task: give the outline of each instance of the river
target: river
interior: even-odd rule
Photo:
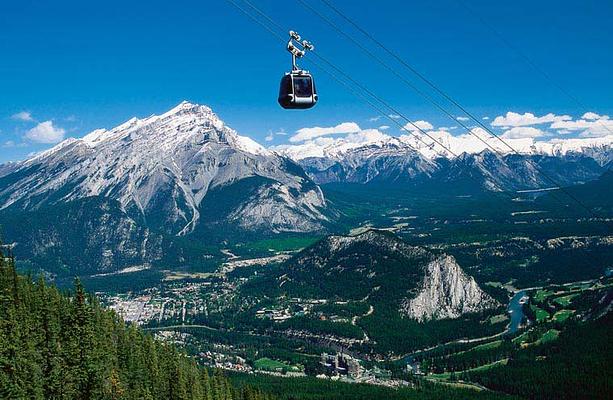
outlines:
[[[520,328],[523,317],[524,316],[522,304],[521,305],[520,300],[525,294],[525,290],[520,290],[512,297],[508,305],[507,311],[510,315],[510,322],[506,333],[512,334],[516,332]]]

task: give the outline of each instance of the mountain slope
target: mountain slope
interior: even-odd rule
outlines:
[[[597,179],[581,184],[566,187],[565,191],[578,200],[587,207],[592,208],[598,214],[607,215],[613,212],[613,205],[611,199],[613,199],[613,171],[608,169]],[[543,207],[560,207],[560,198],[569,204],[570,211],[574,211],[575,201],[568,196],[556,196],[555,192],[545,194],[536,200],[537,204]]]
[[[277,286],[292,296],[349,300],[361,300],[377,293],[385,295],[398,312],[418,321],[434,319],[457,318],[464,314],[484,311],[500,305],[480,289],[472,277],[467,276],[451,256],[438,256],[422,248],[409,245],[392,234],[380,231],[371,230],[355,236],[330,236],[305,249],[288,261],[276,280]]]
[[[256,316],[259,309],[292,309],[297,303],[303,307],[302,311],[281,323],[270,322],[265,326],[282,334],[331,340],[351,350],[371,354],[402,354],[409,351],[456,339],[494,334],[504,330],[506,322],[490,324],[489,317],[503,311],[501,304],[478,286],[473,278],[464,273],[452,257],[411,245],[387,231],[371,230],[354,236],[329,236],[304,249],[282,264],[258,271],[257,277],[242,285],[239,292],[242,304],[260,304],[244,314],[243,318],[252,319],[254,326],[262,327],[262,321]],[[493,293],[491,288],[486,289],[501,300],[500,293]]]
[[[585,182],[596,179],[602,174],[603,168],[594,160],[586,156],[573,154],[563,156],[529,155],[523,155],[512,154],[501,156],[485,149],[482,153],[470,154],[463,154],[452,160],[438,159],[439,167],[433,178],[429,183],[438,184],[446,183],[454,186],[480,188],[492,191],[508,191],[546,188],[556,186],[556,184],[567,185]]]
[[[189,248],[227,239],[231,235],[269,235],[285,232],[312,232],[324,230],[329,221],[326,202],[320,189],[295,162],[266,149],[228,127],[208,107],[184,102],[164,114],[141,119],[134,118],[111,130],[96,130],[80,139],[71,138],[50,149],[22,162],[0,166],[0,225],[6,225],[12,241],[16,242],[15,250],[23,262],[49,259],[56,273],[109,272],[130,266],[159,262],[171,247],[175,261],[166,259],[171,263],[203,263],[202,251],[192,261],[188,260]],[[178,244],[177,238],[190,235],[191,243]],[[29,224],[11,225],[16,219],[29,220]]]
[[[232,219],[237,220],[248,216],[242,226],[247,229],[270,229],[278,231],[309,230],[320,230],[325,202],[319,189],[291,162],[268,151],[246,137],[239,136],[206,107],[183,102],[175,108],[164,114],[143,119],[133,119],[109,131],[97,130],[80,139],[69,139],[51,149],[8,169],[0,179],[0,209],[12,207],[29,210],[58,202],[66,202],[93,196],[100,196],[117,200],[125,212],[141,214],[167,233],[183,235],[193,231],[200,222],[200,204],[210,190],[227,187],[245,178],[260,177],[267,179],[260,197],[242,199],[251,206],[235,210]],[[296,227],[291,221],[301,217],[309,221]],[[287,221],[274,217],[280,212],[289,216]]]
[[[318,183],[344,182],[353,183],[374,183],[378,182],[399,183],[415,183],[429,178],[436,169],[436,164],[411,149],[400,141],[394,141],[377,145],[364,146],[348,150],[331,158],[306,158],[299,161],[307,173]]]
[[[120,320],[114,312],[102,308],[94,297],[86,294],[78,281],[72,294],[62,293],[54,287],[48,287],[42,279],[35,285],[29,277],[18,276],[12,261],[6,258],[0,246],[0,289],[2,306],[0,312],[0,399],[159,399],[212,400],[243,399],[256,400],[270,397],[248,388],[236,388],[219,372],[212,376],[173,345],[161,342]]]

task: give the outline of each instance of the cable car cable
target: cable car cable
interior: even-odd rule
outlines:
[[[389,119],[393,123],[397,125],[401,129],[415,136],[414,133],[409,130],[396,120],[390,117],[387,113],[365,96],[356,91],[353,87],[336,76],[321,65],[313,61],[310,61],[342,85],[355,96],[365,101],[377,112],[382,116]],[[253,16],[246,10],[241,7],[233,0],[226,0],[229,2],[244,14],[267,30],[270,33],[284,43],[285,39],[279,34]],[[404,143],[415,152],[419,153],[419,150],[408,143]],[[433,144],[429,144],[422,141],[426,146],[430,147]],[[284,29],[281,27],[275,23],[280,29]],[[420,139],[417,135],[416,139]],[[445,149],[449,151],[451,150]]]
[[[323,57],[315,52],[313,54],[358,87],[363,90],[378,101],[410,123],[422,133],[424,134],[456,157],[459,155],[456,154],[415,124],[409,119],[374,93],[349,76],[343,71]],[[244,0],[242,1],[280,30],[283,30],[284,28],[256,6],[252,4],[249,0]],[[601,218],[596,213],[569,193],[559,184],[552,179],[549,180],[553,180],[554,184],[576,202],[584,208],[591,214],[597,218]],[[422,138],[416,135],[412,132],[403,127],[403,130],[407,131],[427,146],[430,147],[432,144],[425,143]],[[566,206],[565,202],[558,198],[556,194],[552,192],[552,196]],[[538,167],[536,166],[529,160],[533,167],[538,170]],[[504,163],[508,165],[505,160],[501,158]],[[394,124],[398,124],[397,121],[393,120]],[[541,172],[543,176],[547,176],[545,174]],[[251,17],[251,15],[247,13],[247,15]],[[257,19],[253,19],[260,23]],[[274,35],[280,37],[280,36],[276,34]],[[386,117],[390,118],[387,114]]]
[[[376,44],[392,57],[416,75],[424,82],[438,93],[457,107],[466,115],[480,126],[510,149],[514,153],[519,155],[519,152],[485,125],[477,118],[454,99],[407,62],[386,46],[344,13],[329,0],[320,0],[342,18]],[[550,79],[547,74],[530,61],[530,59],[517,49],[492,27],[481,19],[484,24],[490,27],[499,38],[526,60],[529,64],[543,75],[555,86],[573,100],[580,106],[585,109],[587,108],[581,102]],[[585,208],[591,213],[597,216],[590,208],[582,204],[568,192],[564,189],[562,185],[549,176],[533,164],[533,165],[544,177],[557,186],[568,196]],[[604,124],[600,122],[601,125],[610,132],[612,131]],[[456,0],[467,8],[469,7],[460,0]],[[462,126],[461,121],[456,121]],[[297,0],[304,4],[303,0]]]
[[[384,112],[364,96],[356,92],[352,86],[341,80],[322,66],[314,62],[314,64],[323,70],[344,86],[351,92],[364,100],[383,116],[395,124],[415,137],[430,148],[434,143],[429,144],[424,142],[419,136],[415,135],[412,131],[408,130],[404,126]],[[384,104],[388,104],[376,95],[365,88],[331,63],[321,56],[317,55],[318,58],[322,60],[349,80],[355,85],[361,88]],[[266,19],[280,30],[285,29],[265,13],[247,0],[243,0],[243,2],[248,4],[253,10]],[[248,12],[240,7],[232,0],[228,0],[236,6],[242,12],[257,23],[264,27],[275,36],[281,40],[283,40],[283,38]],[[452,154],[457,158],[460,158],[454,152],[437,141],[437,143],[447,151]],[[512,200],[513,200],[513,196],[506,192],[502,192]],[[408,144],[407,144],[411,149],[419,153],[419,150]],[[463,159],[463,166],[467,168],[467,160]],[[392,110],[398,112],[393,107]],[[422,132],[424,131],[419,128]],[[404,118],[408,120],[405,116]]]
[[[461,110],[487,132],[506,146],[515,154],[520,155],[522,154],[509,144],[456,101],[439,88],[413,67],[385,46],[357,24],[347,17],[337,8],[327,0],[321,0],[343,18],[392,56],[445,98]],[[457,123],[466,129],[468,133],[475,137],[503,159],[503,154],[497,149],[484,140],[471,129],[465,125],[431,98],[418,89],[395,70],[353,38],[342,30],[330,20],[303,0],[296,0],[323,20],[330,26],[361,49],[372,58],[397,76],[406,84],[416,91]],[[595,217],[600,219],[600,216],[564,188],[563,185],[547,174],[529,159],[528,162],[544,177],[556,186],[570,198]]]
[[[338,82],[342,84],[351,92],[358,97],[362,98],[376,110],[384,117],[388,118],[394,123],[398,125],[402,129],[407,130],[403,126],[396,121],[365,97],[357,93],[354,88],[349,85],[341,80],[333,74],[328,71],[322,66],[315,63],[319,68],[323,70],[327,73]],[[282,36],[277,33],[268,26],[253,16],[247,11],[234,2],[234,0],[226,0],[229,2],[248,17],[261,26],[274,36],[280,40],[284,42],[285,41]],[[509,196],[513,201],[513,197],[507,192],[502,192],[500,193]],[[415,151],[417,152],[419,151],[408,144],[407,145]],[[564,202],[563,206],[567,206]],[[591,253],[587,253],[587,254],[591,256]],[[275,25],[279,26],[278,24]]]
[[[430,80],[407,62],[379,41],[367,31],[359,26],[358,24],[348,17],[328,0],[320,0],[329,7],[345,20],[380,47],[387,53],[413,73],[421,80],[454,105],[475,122],[493,136],[498,138],[499,137],[486,126],[476,117]],[[510,150],[515,151],[512,147],[500,139]],[[306,4],[301,0],[296,0],[304,4]],[[460,123],[454,116],[454,120]]]
[[[414,122],[379,96],[363,85],[358,82],[339,68],[322,56],[316,52],[312,52],[312,54],[340,74],[346,79],[356,86],[370,95],[387,108],[393,113],[398,115],[418,131],[440,146],[455,157],[459,155],[445,146],[439,141],[420,127]],[[278,29],[282,30],[285,29],[260,9],[248,0],[242,0],[251,8],[278,28]],[[411,131],[403,127],[403,130],[407,131],[426,146],[431,147],[433,143],[426,143],[422,138]]]
[[[367,48],[356,40],[353,37],[342,30],[324,15],[303,0],[296,0],[324,21],[337,32],[349,40],[355,45],[376,61],[387,70],[392,73],[404,83],[421,96],[427,100],[456,123],[460,125],[480,141],[501,157],[502,155],[499,150],[487,143],[488,142],[476,134],[471,132],[472,130],[460,121],[452,114],[427,94],[420,89],[380,58],[373,53]]]
[[[366,92],[388,108],[412,124],[412,121],[399,112],[378,96],[367,89],[323,57],[314,52],[312,53],[342,75],[351,82]],[[285,40],[276,32],[253,16],[247,11],[235,3],[234,0],[227,0],[247,16],[263,27],[279,39],[283,41]],[[383,113],[380,108],[376,107],[370,101],[366,101],[374,108],[395,124],[415,137],[427,146],[430,147],[432,143],[429,144],[423,141],[423,139],[404,127],[395,120],[389,117],[389,115]],[[258,8],[247,0],[242,0],[247,4],[255,11],[282,31],[284,28]],[[453,151],[442,144],[413,123],[412,125],[446,150],[456,157],[459,157]],[[562,186],[558,184],[559,188],[581,205],[589,212],[593,214],[595,217],[600,218],[599,216],[573,196],[568,193]],[[320,65],[316,64],[320,68],[330,75],[336,80],[355,94],[348,85],[340,80]],[[554,198],[558,199],[564,206],[568,205],[554,195]],[[418,150],[409,145],[414,151]],[[358,96],[363,99],[363,96]]]

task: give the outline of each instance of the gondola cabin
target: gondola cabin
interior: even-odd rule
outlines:
[[[313,78],[309,73],[299,70],[286,73],[281,80],[278,99],[279,104],[286,109],[307,109],[312,107],[317,103],[318,97]]]

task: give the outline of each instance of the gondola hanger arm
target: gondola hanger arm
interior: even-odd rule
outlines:
[[[292,70],[297,71],[301,70],[298,66],[296,62],[297,58],[303,58],[307,51],[311,51],[315,49],[312,43],[306,40],[302,40],[301,36],[296,32],[290,29],[289,34],[290,37],[287,45],[287,49],[292,55]]]

